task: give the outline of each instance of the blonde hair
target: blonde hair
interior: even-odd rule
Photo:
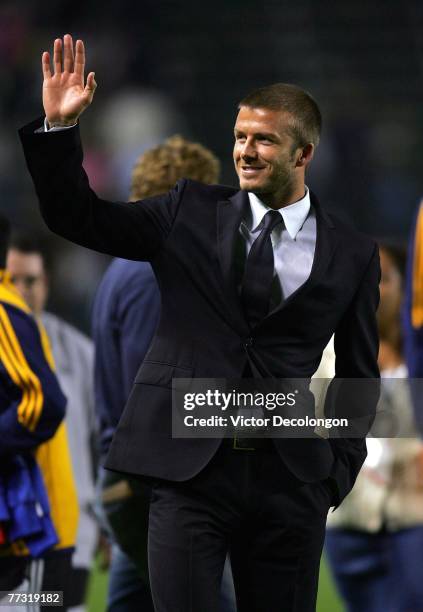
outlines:
[[[218,183],[220,171],[220,162],[212,152],[201,144],[189,141],[177,134],[168,139],[162,144],[146,152],[138,158],[132,173],[131,200],[137,200],[164,193],[171,189],[180,178],[188,178],[209,184]]]

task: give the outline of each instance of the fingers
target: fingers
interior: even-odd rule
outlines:
[[[91,104],[97,85],[97,84],[95,80],[95,73],[91,71],[88,75],[86,85],[84,89],[84,96],[86,100],[87,105]]]
[[[90,91],[95,89],[97,86],[97,84],[95,80],[95,74],[94,72],[90,72],[87,77],[87,83],[85,89]]]
[[[51,78],[50,57],[48,52],[43,52],[42,57],[42,68],[44,80],[45,79]]]
[[[85,63],[85,54],[84,45],[81,40],[76,40],[75,51],[74,55],[74,49],[72,35],[66,34],[63,41],[59,38],[54,40],[54,50],[53,54],[54,72],[60,75],[62,72],[62,60],[63,62],[63,70],[70,73],[74,72],[83,79]],[[43,53],[43,73],[46,78],[45,68],[47,65],[47,61]],[[48,53],[48,67],[50,70],[49,58]]]
[[[75,50],[76,51],[75,55],[74,72],[78,75],[83,79],[84,75],[85,61],[85,52],[84,45],[82,40],[77,40]]]
[[[72,72],[74,68],[74,54],[72,36],[68,34],[64,36],[64,71]]]
[[[55,39],[54,44],[54,48],[53,57],[55,74],[61,74],[62,70],[62,40],[60,39]]]

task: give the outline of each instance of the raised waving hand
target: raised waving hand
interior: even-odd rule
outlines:
[[[57,38],[54,42],[54,51],[53,55],[54,73],[52,72],[49,52],[42,53],[42,66],[44,79],[43,86],[43,104],[47,120],[50,126],[67,126],[75,124],[82,112],[91,104],[97,84],[96,85],[94,72],[90,72],[85,83],[84,79],[85,59],[85,50],[82,40],[77,40],[74,48],[72,37],[68,33],[63,40]]]

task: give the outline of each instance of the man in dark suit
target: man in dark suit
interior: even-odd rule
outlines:
[[[240,612],[312,611],[315,607],[318,574],[327,510],[348,494],[367,452],[364,438],[251,440],[189,439],[172,437],[172,388],[177,378],[309,378],[317,368],[325,345],[335,332],[336,377],[373,379],[378,377],[377,358],[378,343],[375,316],[378,300],[379,261],[375,243],[327,215],[305,185],[305,171],[319,140],[321,117],[316,103],[306,92],[292,85],[277,84],[254,92],[241,101],[235,127],[234,161],[242,190],[182,180],[167,194],[133,203],[113,203],[99,199],[89,186],[82,164],[82,153],[76,121],[92,100],[95,88],[94,72],[84,80],[84,46],[65,36],[62,70],[62,40],[56,39],[54,47],[55,74],[51,74],[49,54],[43,53],[45,126],[41,120],[22,128],[21,135],[28,166],[34,181],[45,221],[52,230],[83,246],[128,259],[150,260],[161,288],[162,312],[156,335],[135,380],[135,384],[111,446],[106,467],[155,479],[150,512],[149,543],[150,576],[155,607],[159,612],[217,612],[221,571],[229,546]]]

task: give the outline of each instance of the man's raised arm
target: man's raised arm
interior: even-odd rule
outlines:
[[[115,256],[131,259],[151,260],[161,248],[171,228],[184,187],[183,181],[167,194],[136,203],[114,203],[100,199],[90,188],[88,178],[82,166],[83,155],[77,122],[81,114],[92,102],[96,85],[93,71],[89,73],[85,83],[85,51],[83,42],[79,39],[74,47],[71,35],[65,35],[63,44],[61,39],[55,39],[53,59],[54,75],[52,71],[49,52],[44,52],[42,56],[43,77],[43,104],[48,128],[69,128],[45,132],[42,118],[22,128],[19,132],[26,160],[40,203],[41,212],[46,223],[52,231],[80,245]]]

